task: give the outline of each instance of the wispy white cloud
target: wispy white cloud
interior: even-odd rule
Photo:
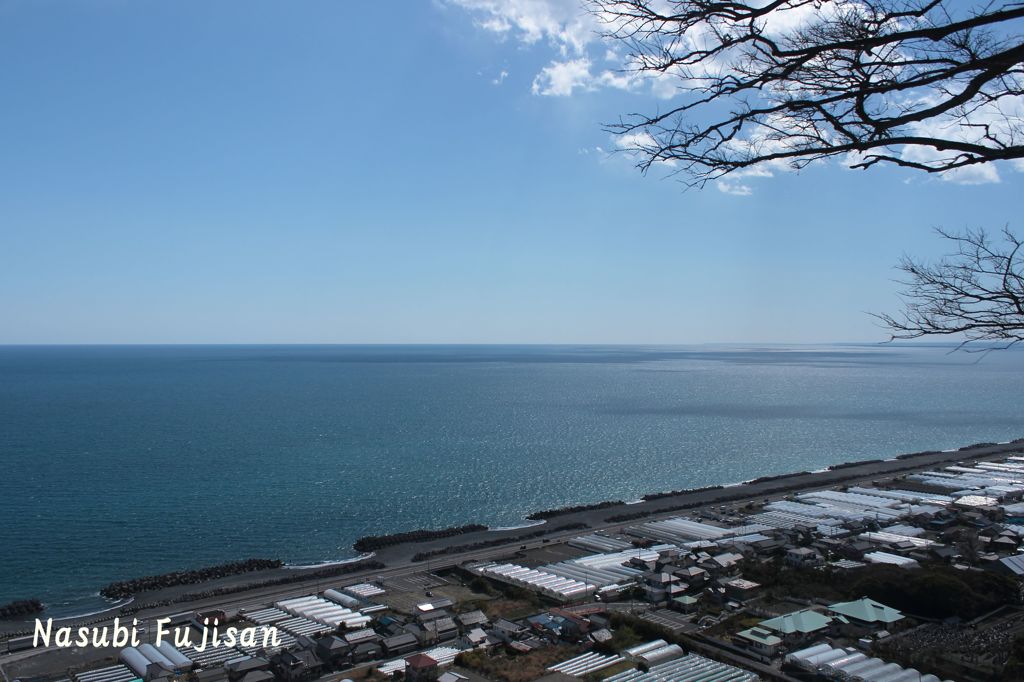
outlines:
[[[613,27],[586,8],[581,0],[444,0],[445,4],[463,9],[471,14],[477,27],[505,39],[515,40],[526,47],[547,43],[558,56],[535,76],[532,89],[535,94],[545,96],[569,96],[575,93],[595,91],[606,88],[650,93],[661,100],[678,95],[681,78],[703,76],[707,70],[719,66],[701,64],[688,66],[689,75],[677,68],[656,72],[640,72],[630,56],[621,52],[619,45],[611,45],[601,37]],[[702,41],[701,36],[693,35],[685,39],[695,45]],[[571,74],[573,78],[570,87],[562,80]],[[583,71],[581,59],[586,61],[587,69]]]
[[[533,94],[549,96],[569,96],[579,91],[592,91],[604,87],[623,90],[634,90],[640,81],[634,74],[606,69],[594,73],[591,71],[593,64],[587,56],[573,59],[552,61],[539,72],[532,83]]]
[[[579,58],[563,61],[553,61],[541,71],[535,78],[532,85],[532,93],[542,95],[569,96],[576,90],[585,90],[593,87],[593,80],[590,73],[590,61],[585,58]]]
[[[954,111],[947,115],[918,122],[911,126],[911,131],[917,136],[957,140],[970,143],[990,144],[993,139],[1008,145],[1019,144],[1019,122],[1024,119],[1024,96],[1018,95],[984,103],[967,111]],[[997,164],[985,163],[955,169],[938,174],[943,181],[970,185],[999,183],[1002,179]],[[933,164],[950,157],[950,153],[924,146],[906,146],[901,151],[902,158],[918,163]],[[937,103],[937,99],[924,98],[914,103],[915,107],[926,107]],[[1018,160],[1005,166],[1016,171],[1024,171],[1024,162]]]
[[[628,68],[620,52],[601,41],[600,35],[602,27],[595,16],[584,8],[580,0],[447,0],[448,4],[463,8],[472,14],[478,27],[504,38],[514,39],[527,46],[546,42],[558,55],[537,74],[532,83],[532,93],[542,96],[564,96],[606,88],[624,90],[637,90],[645,80],[657,87],[656,79],[639,76]],[[659,93],[668,91],[660,86]],[[604,65],[597,69],[596,62]]]
[[[724,193],[736,196],[751,196],[753,193],[753,188],[748,185],[736,182],[725,180],[719,180],[714,184],[718,190]]]
[[[526,44],[534,44],[545,40],[555,47],[563,57],[584,55],[588,44],[596,39],[594,17],[584,9],[579,0],[446,0],[449,4],[461,7],[473,13],[480,28],[505,36],[510,36]]]
[[[656,141],[652,135],[645,131],[636,131],[617,136],[613,140],[616,146],[624,151],[631,153],[638,153],[656,146]]]
[[[618,45],[602,40],[601,34],[609,29],[578,0],[437,0],[449,6],[461,8],[470,14],[480,29],[525,46],[546,45],[555,52],[555,57],[534,76],[530,90],[537,96],[564,97],[607,89],[646,93],[660,99],[671,99],[693,81],[733,67],[728,56],[680,69],[639,73]],[[934,133],[940,137],[954,134],[968,140],[983,134],[981,124],[1000,131],[1007,121],[1024,117],[1024,96],[975,110],[967,118],[959,113],[944,120],[922,122],[913,132],[923,135]],[[762,28],[767,35],[778,36],[787,34],[839,10],[840,2],[823,8],[811,3],[772,15]],[[791,170],[785,161],[761,165],[729,174],[730,181],[717,183],[720,191],[745,197],[752,192],[752,186],[736,181],[743,178],[766,177]],[[994,164],[982,164],[940,174],[941,180],[963,184],[1000,183],[1000,170]],[[786,121],[777,122],[775,138],[756,134],[745,140],[734,140],[733,144],[748,145],[751,151],[781,145]],[[907,147],[901,151],[904,158],[921,162],[938,160],[940,152],[920,147]],[[690,31],[682,40],[697,49],[711,37]],[[1004,166],[1024,173],[1024,160]],[[503,70],[492,82],[499,86],[509,74]],[[959,129],[951,132],[950,125]]]
[[[509,75],[508,71],[504,69],[500,71],[499,75],[492,80],[492,85],[501,85],[504,81]]]

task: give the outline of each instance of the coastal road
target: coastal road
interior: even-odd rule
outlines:
[[[412,543],[385,548],[374,556],[388,568],[326,578],[314,577],[286,585],[251,588],[237,594],[202,599],[143,610],[127,618],[151,621],[187,610],[221,609],[229,611],[260,607],[285,598],[303,596],[337,585],[377,579],[403,577],[427,571],[440,571],[473,560],[487,560],[506,557],[523,547],[527,550],[567,541],[573,537],[599,530],[618,530],[623,527],[679,514],[698,514],[710,507],[726,505],[732,509],[747,502],[782,498],[794,492],[833,487],[842,484],[856,484],[967,460],[991,459],[1022,451],[1024,446],[1021,442],[961,450],[923,454],[904,459],[864,462],[820,472],[806,472],[790,476],[715,489],[686,492],[655,500],[570,513],[554,517],[547,522],[549,526],[584,523],[590,528],[569,530],[526,540],[516,538],[544,527],[477,532],[421,543]],[[412,557],[417,553],[466,545],[505,538],[508,543],[484,549],[439,556],[427,562],[413,562]],[[77,626],[87,621],[96,626],[112,625],[114,612],[96,622],[96,617],[64,620],[59,625]],[[32,650],[0,656],[0,666],[6,666],[27,656],[39,655],[47,650]],[[239,586],[260,580],[260,573],[236,576],[230,581]],[[626,522],[608,522],[607,518],[622,514],[644,514],[639,518]],[[179,593],[198,591],[200,586],[193,585],[178,588]],[[673,509],[681,505],[696,505],[683,511]],[[145,595],[155,601],[161,596]]]

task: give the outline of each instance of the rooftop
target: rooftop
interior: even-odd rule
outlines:
[[[1024,575],[1024,553],[1012,556],[1006,557],[1000,560],[1003,565],[1017,576],[1021,576]]]
[[[830,617],[809,609],[805,609],[762,621],[759,626],[782,634],[809,633],[827,628],[832,621]]]
[[[415,669],[424,669],[439,665],[438,662],[433,658],[423,653],[419,653],[408,657],[405,660],[408,667]]]
[[[752,628],[738,632],[736,636],[767,646],[776,646],[780,645],[782,641],[778,636],[774,635],[771,631],[759,626],[756,626]]]
[[[892,623],[903,619],[904,615],[900,611],[884,605],[868,598],[863,598],[859,600],[834,604],[829,607],[830,611],[859,621],[871,623]]]

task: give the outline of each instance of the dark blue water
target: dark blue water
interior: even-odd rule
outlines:
[[[925,449],[1024,437],[1024,352],[1010,351],[976,357],[934,348],[881,347],[711,348],[426,346],[180,347],[0,347],[0,601],[38,596],[66,613],[96,604],[87,597],[108,581],[252,556],[306,563],[351,557],[350,543],[360,535],[479,521],[493,526],[518,525],[533,510],[710,484]]]

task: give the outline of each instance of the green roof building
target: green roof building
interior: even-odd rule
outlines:
[[[858,600],[834,604],[828,607],[833,614],[844,616],[855,623],[872,626],[885,626],[901,620],[905,617],[900,611],[884,605],[868,598],[863,598]]]
[[[681,596],[675,597],[669,602],[669,607],[687,613],[695,611],[699,603],[699,598],[688,595],[683,595]]]
[[[804,635],[818,632],[827,629],[832,622],[832,618],[812,610],[806,609],[786,614],[763,621],[759,624],[760,628],[765,628],[783,636],[796,635]]]
[[[734,642],[741,644],[762,655],[772,657],[777,654],[782,643],[782,639],[771,632],[771,631],[760,626],[756,626],[739,632],[735,635]]]

